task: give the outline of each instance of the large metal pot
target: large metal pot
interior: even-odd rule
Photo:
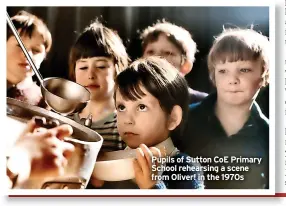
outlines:
[[[98,153],[102,145],[103,139],[98,133],[70,119],[48,110],[35,106],[30,105],[24,102],[9,98],[7,98],[7,116],[6,127],[9,131],[5,134],[9,134],[8,145],[12,146],[25,126],[25,123],[33,117],[38,116],[44,117],[50,119],[58,120],[62,124],[68,124],[72,126],[73,130],[73,134],[69,142],[75,145],[75,151],[69,160],[63,176],[59,177],[50,177],[27,182],[19,187],[24,188],[29,188],[36,189],[49,187],[50,188],[85,188],[93,172]],[[9,147],[7,147],[8,151]]]

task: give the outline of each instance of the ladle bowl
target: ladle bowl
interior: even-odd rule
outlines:
[[[86,105],[90,99],[90,94],[88,90],[80,85],[74,82],[62,78],[58,78],[52,77],[54,78],[48,78],[44,79],[41,85],[41,92],[48,106],[52,108],[52,110],[65,116],[69,114],[77,112],[83,109]]]

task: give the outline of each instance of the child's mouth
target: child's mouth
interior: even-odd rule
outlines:
[[[241,91],[228,91],[231,93],[239,93],[243,91]]]
[[[20,63],[19,66],[27,71],[31,70],[30,69],[30,65],[25,63]]]
[[[86,88],[91,89],[97,89],[101,86],[97,85],[89,85],[87,86],[86,87]]]
[[[131,132],[124,132],[124,136],[127,137],[132,137],[137,135],[139,135]]]

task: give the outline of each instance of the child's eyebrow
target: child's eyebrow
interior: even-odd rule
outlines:
[[[88,61],[85,59],[80,59],[76,61],[79,62],[83,62],[83,63]]]
[[[251,62],[242,62],[240,63],[239,64],[239,65],[246,66],[251,66],[252,65]]]
[[[108,62],[105,58],[97,58],[96,61],[101,61]]]
[[[146,95],[144,99],[144,96],[143,98],[138,100],[139,103],[144,104],[148,104],[153,105],[157,102],[151,99],[147,98],[146,99]]]
[[[116,100],[115,105],[125,104],[121,101]]]

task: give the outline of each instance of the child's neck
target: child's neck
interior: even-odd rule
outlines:
[[[20,89],[24,89],[28,88],[35,83],[33,82],[32,77],[26,77],[24,80],[17,84],[17,88]]]
[[[102,119],[111,113],[115,112],[115,108],[113,98],[109,99],[99,101],[95,100],[91,100],[87,105],[82,111],[79,115],[81,118],[85,118],[90,114],[92,114],[92,121],[94,121],[94,122]]]
[[[215,107],[215,113],[226,133],[228,137],[232,135],[237,133],[243,126],[249,117],[250,113],[250,111],[251,103],[247,104],[239,105],[231,105],[224,102],[218,100]]]

